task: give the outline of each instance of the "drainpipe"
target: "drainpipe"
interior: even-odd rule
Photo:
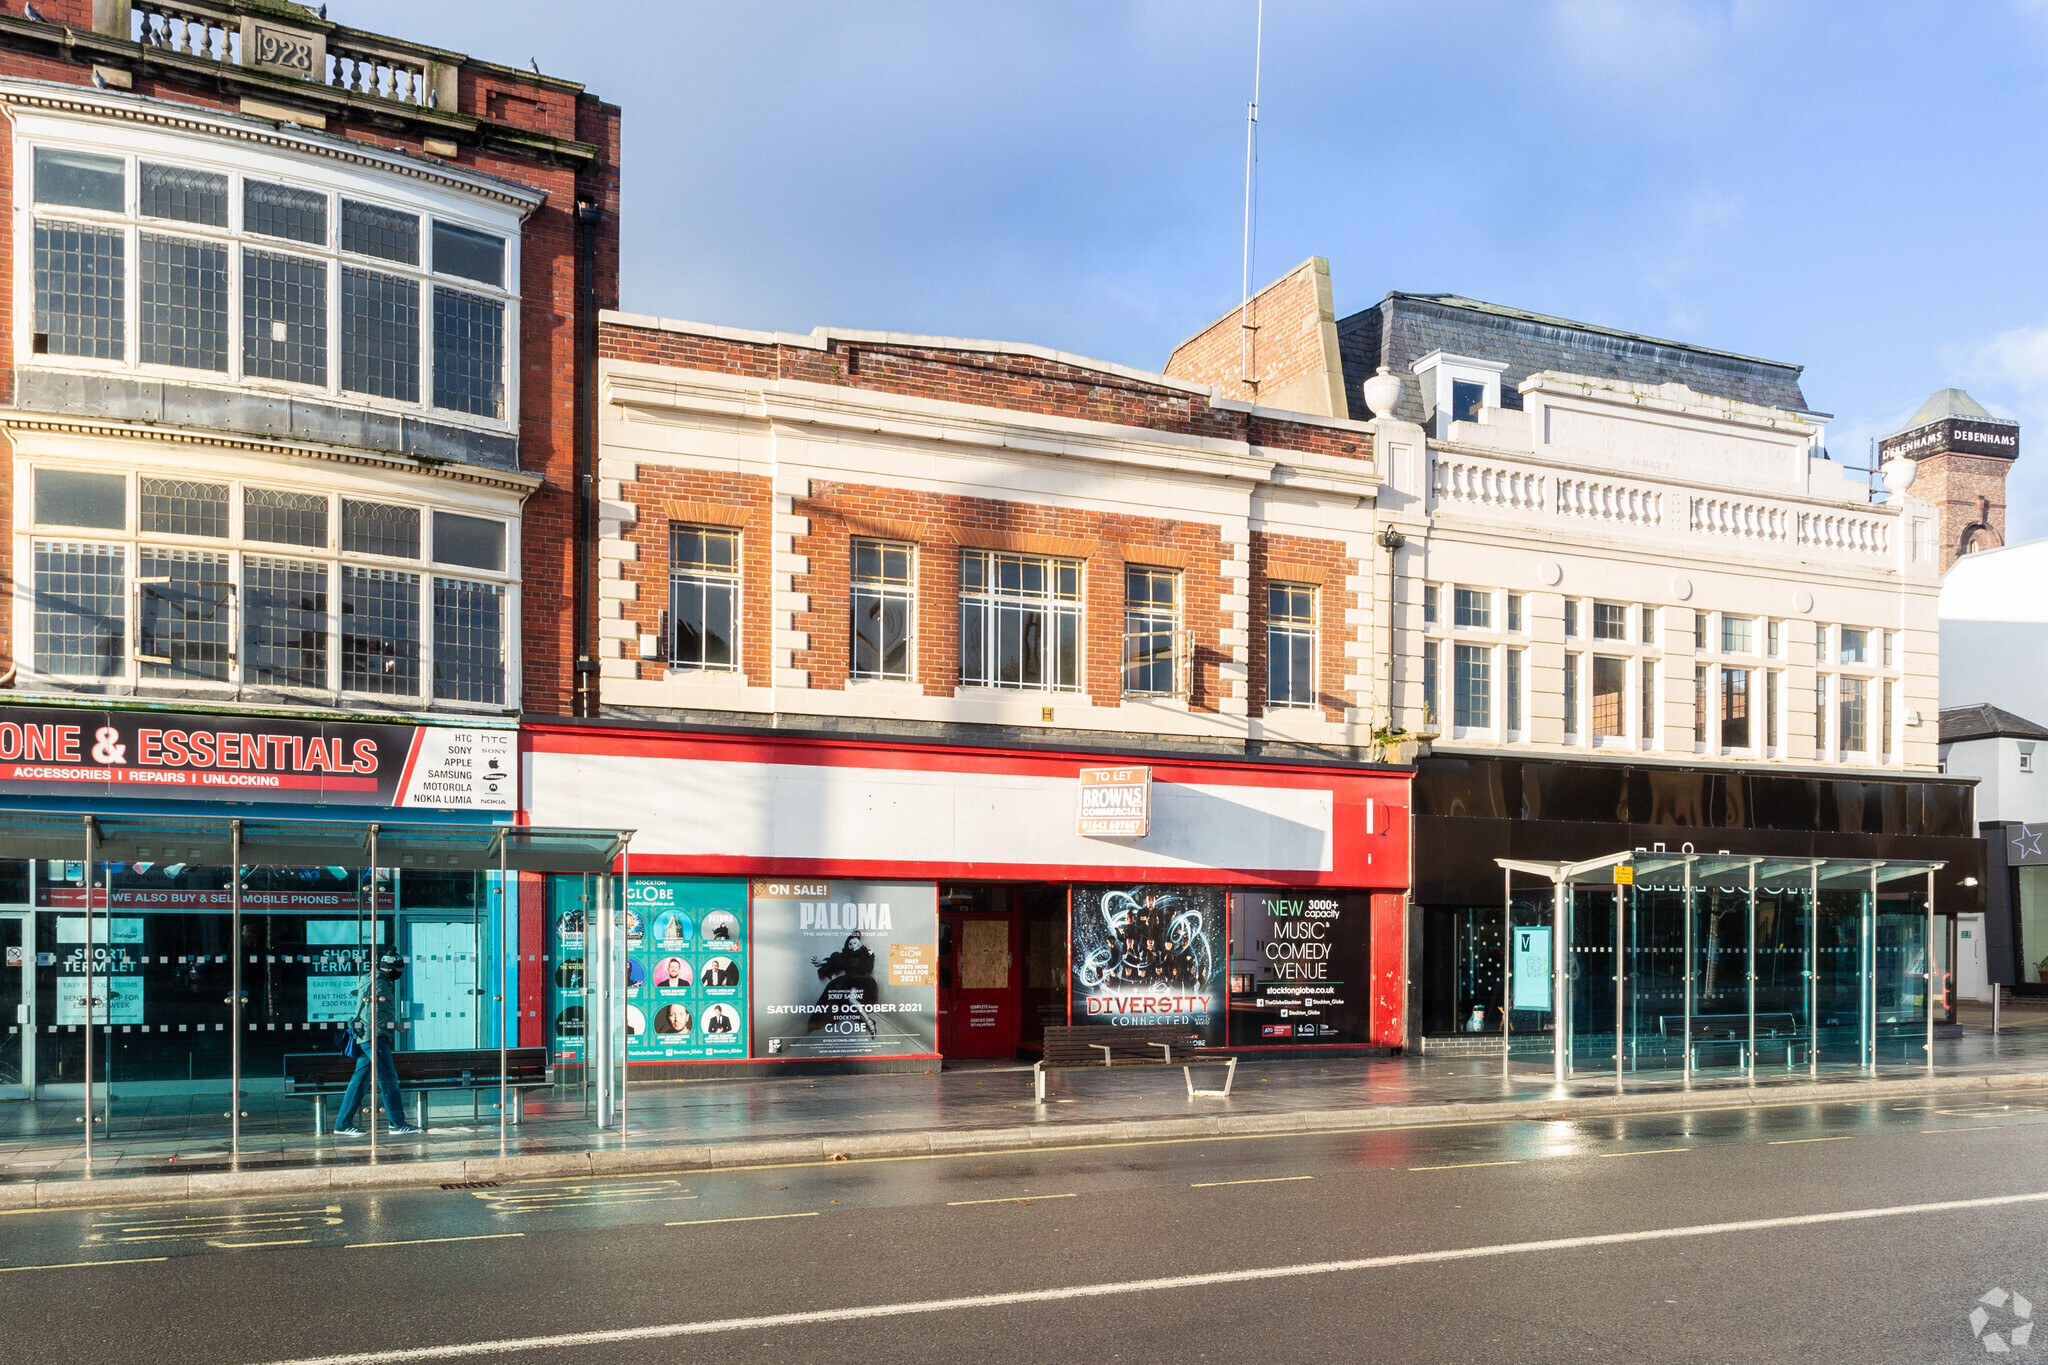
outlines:
[[[572,710],[576,716],[591,717],[597,715],[599,665],[592,647],[594,558],[596,553],[596,478],[598,431],[595,370],[597,359],[597,237],[605,212],[595,201],[579,200],[576,211],[580,243],[576,352],[575,520],[574,525],[574,692]]]

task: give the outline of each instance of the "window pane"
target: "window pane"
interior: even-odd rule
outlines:
[[[717,668],[733,668],[736,663],[734,623],[736,590],[733,581],[708,581],[704,587],[703,641],[705,666]]]
[[[33,352],[120,360],[125,352],[124,277],[125,242],[121,234],[65,224],[38,222],[35,227],[35,333],[32,344]]]
[[[962,602],[960,636],[961,658],[961,681],[968,685],[988,685],[990,681],[987,669],[986,633],[988,626],[987,612],[979,602]]]
[[[1568,637],[1575,637],[1578,633],[1578,605],[1576,601],[1568,599],[1563,604],[1563,634]]]
[[[1455,646],[1454,703],[1454,722],[1458,727],[1491,727],[1491,650],[1484,646],[1460,644]]]
[[[325,194],[247,178],[244,182],[244,230],[250,233],[319,245],[327,244],[327,199]]]
[[[504,306],[500,302],[438,285],[433,292],[434,320],[434,407],[497,418],[504,415]]]
[[[243,532],[244,539],[321,548],[328,544],[328,499],[325,495],[247,488],[244,497]]]
[[[1438,648],[1434,642],[1425,642],[1422,649],[1425,726],[1432,726],[1436,723],[1438,714]]]
[[[1578,673],[1579,655],[1567,653],[1564,658],[1563,692],[1564,714],[1564,730],[1567,735],[1577,735],[1580,731],[1578,709],[1579,683]]]
[[[243,615],[243,676],[246,684],[325,688],[327,683],[328,593],[325,567],[319,564],[247,554],[243,561],[242,611]]]
[[[1620,604],[1597,602],[1593,606],[1593,618],[1594,638],[1602,640],[1626,641],[1626,607]]]
[[[882,648],[879,672],[884,677],[906,679],[910,676],[910,628],[911,612],[908,597],[891,597],[884,600],[881,633]]]
[[[139,359],[143,363],[225,372],[227,367],[228,321],[228,250],[225,245],[141,233],[139,240],[138,314]]]
[[[121,158],[47,148],[37,148],[34,155],[34,195],[37,203],[72,206],[118,213],[125,210],[125,169]]]
[[[1592,663],[1592,734],[1597,737],[1617,737],[1624,734],[1624,701],[1628,661],[1619,657],[1595,656]]]
[[[1750,618],[1725,616],[1721,617],[1722,651],[1726,653],[1748,653],[1752,647],[1752,622]]]
[[[672,524],[670,543],[670,654],[672,665],[684,668],[733,669],[737,664],[736,620],[738,608],[737,531]],[[449,515],[436,514],[437,543]]]
[[[1750,670],[1738,668],[1723,668],[1722,676],[1721,745],[1725,748],[1748,748],[1751,742]]]
[[[1645,605],[1640,612],[1640,643],[1647,645],[1656,643],[1656,609]]]
[[[342,389],[407,402],[419,401],[420,331],[419,285],[415,281],[346,266],[342,271]]]
[[[434,560],[438,563],[458,565],[494,571],[504,571],[506,528],[502,521],[438,511],[434,515]]]
[[[1641,701],[1640,738],[1646,741],[1655,739],[1657,731],[1657,661],[1653,659],[1644,659],[1641,666],[1640,683]]]
[[[230,603],[232,592],[227,555],[218,552],[143,547],[138,554],[139,617],[138,648],[142,678],[226,681],[229,676],[231,645]]]
[[[1078,689],[1079,639],[1079,613],[1068,611],[1056,611],[1053,616],[1056,627],[1056,671],[1051,685],[1058,690],[1071,691]],[[1171,684],[1169,671],[1169,689]]]
[[[1460,627],[1490,628],[1492,624],[1491,617],[1492,594],[1487,591],[1462,588],[1455,589],[1454,608],[1455,624]]]
[[[409,559],[419,559],[421,544],[421,513],[419,508],[348,499],[343,499],[342,550],[351,552]]]
[[[907,679],[910,675],[910,637],[912,614],[909,547],[856,538],[851,545],[852,588],[850,602],[852,638],[851,670],[854,677]]]
[[[1423,616],[1425,624],[1436,624],[1438,617],[1438,589],[1436,585],[1425,585],[1423,591]]]
[[[433,225],[433,268],[436,273],[458,276],[501,288],[504,281],[504,243],[502,238],[436,220]]]
[[[228,485],[145,477],[140,480],[139,527],[143,533],[201,536],[224,538],[228,533]]]
[[[52,675],[109,678],[124,676],[126,658],[124,548],[117,546],[49,542],[35,543],[35,666],[39,672]]]
[[[138,212],[145,217],[175,220],[224,228],[228,221],[228,183],[226,174],[142,162],[140,168]]]
[[[419,690],[420,617],[419,575],[402,571],[345,566],[342,625],[342,686],[343,690],[387,695],[416,696]]]
[[[1452,416],[1455,421],[1477,422],[1483,404],[1485,389],[1484,384],[1460,380],[1452,380]]]
[[[1839,662],[1844,663],[1862,664],[1868,662],[1868,631],[1843,627],[1839,633],[1840,641]]]
[[[125,475],[39,468],[35,472],[34,518],[37,524],[90,527],[120,530],[126,528]]]
[[[437,577],[434,581],[434,696],[439,699],[501,705],[505,699],[503,647],[504,588],[500,585]]]
[[[328,379],[327,265],[319,260],[243,249],[244,370],[251,376],[324,386]]]
[[[1506,597],[1506,629],[1512,632],[1522,631],[1522,616],[1523,600],[1521,594],[1509,593]]]
[[[1505,687],[1503,725],[1505,730],[1518,731],[1523,730],[1522,707],[1522,676],[1523,650],[1516,649],[1507,651],[1505,665]]]
[[[1868,748],[1867,727],[1868,682],[1861,678],[1841,677],[1839,681],[1839,716],[1840,748],[1845,751],[1863,751]]]
[[[419,217],[415,214],[343,198],[341,202],[341,246],[344,251],[411,265],[419,264]]]

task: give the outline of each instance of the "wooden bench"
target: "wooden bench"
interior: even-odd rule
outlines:
[[[1190,1099],[1199,1096],[1229,1097],[1238,1058],[1205,1047],[1199,1031],[1181,1026],[1143,1025],[1139,1026],[1048,1026],[1044,1032],[1043,1057],[1032,1067],[1036,1102],[1045,1103],[1048,1070],[1109,1069],[1124,1067],[1181,1066]],[[1197,1065],[1220,1065],[1226,1068],[1222,1090],[1196,1089],[1191,1072]]]
[[[418,1127],[428,1127],[428,1100],[431,1093],[453,1091],[494,1091],[499,1087],[500,1053],[494,1049],[398,1051],[392,1057],[402,1090],[418,1094]],[[283,1059],[286,1095],[313,1100],[315,1133],[325,1133],[325,1100],[344,1092],[355,1071],[356,1058],[330,1050],[326,1052],[286,1054]],[[512,1091],[540,1088],[551,1084],[545,1047],[514,1047],[504,1053],[505,1085]],[[518,1124],[521,1110],[515,1099],[507,1116],[510,1123]]]
[[[1686,1042],[1697,1066],[1697,1050],[1703,1044],[1732,1044],[1738,1048],[1738,1064],[1746,1066],[1749,1035],[1749,1014],[1695,1014],[1690,1018],[1691,1029]],[[1760,1013],[1755,1016],[1755,1037],[1760,1051],[1764,1044],[1782,1042],[1787,1046],[1787,1066],[1793,1065],[1794,1050],[1809,1036],[1792,1013]],[[1659,1015],[1659,1034],[1667,1039],[1686,1033],[1686,1017],[1682,1015]]]

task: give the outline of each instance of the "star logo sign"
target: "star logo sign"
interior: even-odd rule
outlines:
[[[2011,840],[2011,845],[2018,859],[2023,862],[2029,859],[2041,859],[2044,855],[2042,843],[2045,831],[2033,831],[2025,824],[2021,824],[2018,835]]]

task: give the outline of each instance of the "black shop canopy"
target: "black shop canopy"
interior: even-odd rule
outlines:
[[[603,874],[616,870],[633,831],[498,826],[178,815],[112,815],[0,809],[0,858],[91,860],[103,862],[179,862],[202,865],[272,865]]]

